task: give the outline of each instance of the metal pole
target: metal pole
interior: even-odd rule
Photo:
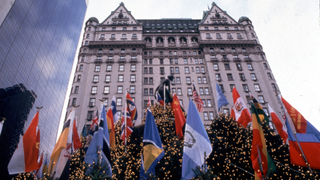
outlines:
[[[263,170],[263,168],[261,158],[260,151],[258,145],[256,145],[258,150],[258,158],[259,156],[258,160],[260,168],[260,169],[262,176],[262,180],[264,179]]]
[[[250,176],[254,176],[254,174],[249,172],[249,171],[246,170],[232,163],[231,164],[231,160],[227,158],[225,159],[229,161],[229,165],[230,164],[243,171],[246,173],[252,175]]]
[[[299,141],[296,135],[296,130],[291,118],[288,112],[287,113],[287,109],[284,106],[281,99],[281,95],[280,94],[276,94],[278,95],[278,98],[280,98],[280,102],[282,103],[280,103],[285,112],[285,114],[286,116],[292,131],[294,137],[298,145],[301,152],[303,158],[310,171],[310,172],[312,176],[313,172],[311,168],[309,163],[308,162],[303,151]]]
[[[124,112],[125,116],[124,114],[125,128],[124,127],[125,130],[125,153],[127,150],[127,112],[126,114],[127,110],[127,103],[125,100],[125,114]]]
[[[164,98],[164,112],[165,110],[166,100],[165,102],[166,96],[165,97],[166,91],[166,85],[164,85],[164,94],[163,92]]]

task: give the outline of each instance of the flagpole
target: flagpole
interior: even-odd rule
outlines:
[[[164,95],[163,93],[164,97],[164,110],[165,112],[165,107],[166,103],[165,98],[166,100],[165,92],[166,94],[166,85],[164,83]]]
[[[125,100],[125,111],[124,115],[125,113],[124,117],[125,125],[124,131],[125,129],[125,154],[127,150],[126,151],[127,145],[127,112],[126,114],[127,110],[127,103]]]
[[[310,165],[307,160],[302,148],[298,139],[296,135],[296,130],[291,118],[287,111],[287,109],[285,108],[281,99],[281,95],[276,92],[278,97],[279,98],[280,98],[281,105],[285,112],[284,112],[286,116],[288,121],[291,128],[291,130],[295,139],[296,140],[300,150],[303,158],[310,171],[310,172],[312,176],[313,172],[310,166]]]
[[[258,145],[256,145],[256,146],[258,150],[257,153],[258,151],[258,158],[260,169],[262,176],[262,180],[264,180],[263,170],[261,158],[260,151]]]

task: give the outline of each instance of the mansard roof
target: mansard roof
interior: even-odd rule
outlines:
[[[171,19],[164,18],[162,19],[138,19],[137,21],[144,26],[143,27],[144,32],[157,32],[161,30],[161,32],[180,32],[178,33],[185,32],[198,32],[198,25],[201,20],[199,19],[183,18]]]

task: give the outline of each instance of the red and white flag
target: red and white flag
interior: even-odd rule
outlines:
[[[281,138],[282,138],[284,142],[285,144],[288,137],[288,134],[286,129],[283,124],[278,117],[271,107],[272,106],[268,105],[269,110],[273,123],[274,123],[277,130]]]
[[[29,172],[33,171],[39,168],[38,162],[39,148],[40,142],[38,142],[37,133],[37,129],[39,118],[39,111],[37,111],[37,112],[31,123],[22,138],[21,138],[17,148],[14,153],[8,165],[8,168],[9,174],[15,174]]]
[[[197,92],[196,89],[194,82],[193,84],[193,98],[198,111],[199,112],[203,112],[203,106],[204,104]]]
[[[147,106],[148,107],[152,106],[151,105],[151,101],[149,96]]]
[[[246,128],[248,123],[252,121],[250,114],[244,102],[240,96],[238,92],[235,87],[234,87],[232,91],[234,106],[234,108],[233,106],[236,121],[240,124],[245,128]]]

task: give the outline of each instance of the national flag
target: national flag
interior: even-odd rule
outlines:
[[[282,97],[281,98],[282,102],[286,109],[293,122],[295,129],[297,133],[306,133],[307,129],[307,121],[302,115],[299,111],[298,111],[292,106]]]
[[[246,128],[248,123],[252,121],[251,118],[250,114],[244,102],[240,96],[238,92],[235,87],[234,87],[232,91],[234,105],[234,109],[235,117],[236,121],[240,124],[245,128]]]
[[[163,100],[159,94],[160,93],[156,92],[156,98],[157,102],[161,104],[162,105],[164,105],[164,101]]]
[[[79,135],[77,129],[77,123],[76,125],[77,120],[76,119],[74,120],[73,129],[72,142],[73,146],[73,150],[80,149],[82,147],[82,143],[81,143]]]
[[[110,146],[111,150],[114,150],[115,148],[115,131],[113,117],[112,107],[111,106],[107,112],[107,121],[108,125],[109,135]]]
[[[34,171],[34,170],[38,169],[39,164],[38,163],[39,147],[39,143],[37,140],[37,129],[39,118],[39,112],[38,110],[36,114],[34,117],[25,133],[21,139],[20,137],[20,141],[17,148],[14,152],[13,156],[12,156],[8,165],[8,168],[9,174],[15,174]]]
[[[148,99],[147,107],[151,106],[151,100],[149,96]]]
[[[119,117],[118,116],[116,106],[116,99],[114,95],[111,103],[112,112],[113,114],[113,119],[115,125],[117,122]]]
[[[193,82],[193,98],[199,112],[203,112],[203,106],[204,104],[201,99],[196,90],[195,84]]]
[[[232,106],[231,111],[230,117],[234,119],[235,120],[236,120],[234,108]]]
[[[42,169],[41,169],[43,166],[43,153],[41,153],[40,158],[38,161],[38,165],[39,163],[38,168],[35,172],[35,174],[38,178],[42,178]]]
[[[188,109],[187,119],[185,127],[185,132],[183,152],[182,169],[182,175],[181,179],[192,179],[195,175],[193,171],[197,166],[201,167],[205,167],[206,165],[205,159],[211,154],[212,150],[212,146],[199,114],[194,103],[190,99]]]
[[[269,125],[269,119],[267,115],[265,113],[260,103],[251,95],[252,101],[258,113],[260,120],[264,122],[268,125]]]
[[[276,168],[272,160],[267,151],[264,134],[263,129],[261,123],[260,115],[258,113],[257,109],[256,109],[254,104],[252,102],[251,106],[252,116],[252,122],[253,134],[252,143],[251,156],[252,166],[255,171],[255,176],[257,180],[257,175],[261,180],[262,176],[261,170],[263,172],[263,176],[266,177],[272,172],[275,171]]]
[[[217,82],[216,85],[216,90],[217,98],[218,110],[220,113],[220,108],[223,106],[230,104],[229,103],[227,100],[220,87]]]
[[[128,108],[129,113],[132,121],[133,121],[137,120],[138,114],[135,103],[134,102],[129,93],[127,92],[126,96],[126,100]]]
[[[133,131],[132,126],[133,128],[133,126],[130,115],[126,107],[125,106],[122,113],[121,128],[122,132],[121,134],[121,138],[124,142],[125,144],[126,138],[128,138],[130,136]],[[125,127],[126,126],[126,134],[125,131]],[[126,117],[126,122],[125,121],[125,115]],[[127,125],[124,124],[127,123],[125,124]]]
[[[183,136],[183,131],[182,131],[184,124],[185,126],[186,121],[185,117],[181,109],[181,108],[178,97],[174,94],[173,97],[173,99],[171,103],[171,107],[174,114],[175,119],[175,123],[176,135],[180,137],[179,138],[180,140]]]
[[[101,161],[101,168],[104,167],[103,164],[107,164],[104,169],[105,173],[112,177],[112,171],[110,161],[111,163],[110,149],[109,136],[107,119],[106,118],[106,113],[104,105],[102,104],[100,110],[101,108],[100,120],[99,127],[98,131],[94,132],[94,135],[91,143],[86,153],[84,160],[87,164],[93,165],[93,163],[98,163],[98,161]]]
[[[64,179],[68,178],[69,174],[69,169],[71,160],[71,156],[73,152],[73,137],[75,116],[75,109],[73,108],[70,113],[67,119],[67,123],[69,120],[69,126],[65,128],[65,126],[63,132],[65,132],[65,137],[62,137],[62,133],[57,143],[57,145],[61,137],[62,139],[61,144],[60,149],[61,147],[61,152],[57,161],[51,161],[51,163],[54,162],[56,162],[56,168],[54,168],[52,169],[53,173],[55,170],[55,177],[61,179],[61,180]],[[54,154],[53,152],[52,155]]]
[[[164,151],[160,137],[154,118],[150,110],[147,110],[147,112],[144,130],[143,143],[143,151],[141,157],[140,180],[141,179],[148,179],[147,174],[155,174],[155,168],[158,163],[164,156]]]
[[[272,106],[268,105],[268,110],[269,108],[270,115],[274,124],[276,128],[278,133],[283,140],[285,144],[286,143],[288,136],[287,129],[286,131],[285,127],[278,117],[274,111],[271,107]]]
[[[90,144],[93,137],[94,132],[98,130],[99,119],[98,119],[99,117],[98,110],[96,110],[95,116],[92,120],[91,124],[89,128],[89,131],[86,137],[86,142],[84,148],[85,146],[85,151],[86,151]]]
[[[294,117],[293,124],[295,127],[290,126],[290,119],[287,119],[286,122],[287,129],[289,142],[289,151],[291,164],[294,164],[300,166],[307,167],[305,160],[304,160],[297,141],[294,136],[294,130],[296,130],[296,136],[299,142],[303,152],[311,168],[316,169],[320,169],[320,154],[317,152],[320,152],[320,132],[309,122],[293,107],[286,101],[281,97],[283,103],[289,114],[292,120]]]

